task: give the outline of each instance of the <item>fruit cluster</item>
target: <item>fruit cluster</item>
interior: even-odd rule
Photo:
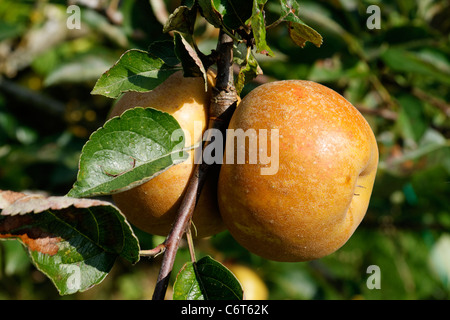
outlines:
[[[278,261],[303,261],[317,259],[332,253],[345,244],[362,220],[367,210],[378,165],[378,150],[374,134],[365,119],[349,102],[336,92],[320,84],[309,81],[288,80],[267,83],[254,89],[242,99],[231,119],[229,129],[255,132],[257,136],[263,130],[277,130],[277,144],[273,143],[270,136],[258,140],[258,148],[267,148],[267,154],[277,154],[278,166],[274,174],[261,174],[261,169],[266,168],[269,164],[259,160],[255,163],[242,162],[223,163],[218,174],[212,173],[204,186],[192,219],[195,228],[193,235],[197,237],[207,237],[227,229],[239,243],[250,251],[265,258]],[[148,233],[159,235],[167,235],[173,222],[194,166],[194,151],[190,151],[190,158],[183,163],[172,167],[146,183],[127,191],[113,195],[114,201],[130,222]],[[174,74],[154,90],[146,93],[127,92],[113,107],[109,117],[118,116],[130,107],[150,107],[167,112],[175,118],[196,143],[201,141],[203,131],[207,129],[209,104],[211,99],[211,89],[214,84],[214,73],[209,72],[209,90],[205,92],[203,78],[186,78],[179,72]],[[242,149],[251,157],[249,146],[243,139],[240,143],[225,147],[226,152],[234,149],[234,156]],[[195,130],[194,125],[201,125],[201,130]],[[227,139],[226,144],[234,142]]]

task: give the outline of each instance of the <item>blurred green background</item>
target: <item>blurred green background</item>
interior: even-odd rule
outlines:
[[[306,263],[278,263],[264,260],[245,251],[225,232],[197,243],[198,256],[208,254],[228,265],[238,264],[251,267],[265,283],[269,299],[450,299],[450,136],[450,4],[447,0],[405,1],[359,1],[353,0],[313,1],[299,0],[302,10],[300,17],[323,36],[324,42],[320,49],[309,43],[301,49],[290,40],[285,25],[279,25],[268,32],[268,44],[276,54],[274,58],[256,56],[265,74],[245,87],[244,94],[260,83],[277,79],[308,79],[322,83],[341,93],[361,111],[371,125],[377,137],[380,154],[380,164],[371,202],[365,219],[347,244],[335,253],[320,260]],[[125,50],[132,48],[146,49],[153,41],[171,38],[162,32],[162,23],[180,3],[176,1],[99,0],[93,1],[31,1],[1,0],[0,5],[0,189],[18,191],[26,190],[55,195],[67,194],[76,178],[78,159],[82,147],[92,131],[101,126],[113,101],[90,93],[98,77],[112,65]],[[0,242],[0,299],[150,299],[161,260],[144,258],[134,267],[119,259],[107,278],[99,285],[84,293],[60,297],[50,281],[31,265],[20,243],[11,240]],[[199,20],[196,33],[200,48],[206,53],[215,46],[217,31]],[[81,7],[81,29],[67,29],[67,19],[73,14],[66,12],[69,3]],[[369,29],[366,22],[373,13],[365,11],[373,3],[380,8],[380,29]],[[369,289],[370,275],[367,270],[372,264],[380,268],[381,289]],[[151,248],[163,239],[137,232],[143,249]],[[184,246],[178,253],[173,277],[189,257]],[[269,22],[276,20],[277,2],[270,1],[266,17]]]

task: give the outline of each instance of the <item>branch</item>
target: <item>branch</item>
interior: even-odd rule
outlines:
[[[190,226],[190,222],[196,205],[207,175],[210,165],[203,162],[200,164],[195,164],[193,173],[190,180],[184,197],[177,212],[177,217],[173,226],[164,244],[165,250],[159,274],[153,295],[153,300],[163,300],[166,292],[178,248],[181,240],[186,231]],[[217,77],[209,112],[210,117],[208,129],[214,128],[225,132],[232,114],[236,106],[237,96],[234,86],[233,73],[233,39],[221,30],[216,52],[220,55],[217,62]],[[205,146],[212,141],[206,139]]]
[[[450,104],[446,103],[445,101],[435,97],[418,88],[412,88],[412,94],[421,99],[427,102],[441,110],[447,117],[450,117]]]
[[[378,116],[387,120],[394,121],[396,121],[398,117],[397,113],[388,109],[384,108],[380,109],[373,109],[366,107],[362,105],[355,105],[355,106],[362,114]]]
[[[12,95],[22,101],[26,101],[27,103],[31,103],[42,111],[48,114],[63,118],[65,111],[66,107],[64,103],[45,95],[38,91],[31,90],[23,86],[17,84],[12,81],[8,80],[4,78],[0,77],[0,92],[4,92]]]

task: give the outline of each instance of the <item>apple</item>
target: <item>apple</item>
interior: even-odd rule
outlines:
[[[151,234],[164,236],[168,234],[175,219],[177,210],[184,195],[186,187],[194,168],[194,151],[189,151],[189,159],[172,167],[145,183],[129,190],[112,195],[114,202],[132,224],[142,230]],[[142,93],[138,92],[127,92],[116,103],[109,114],[109,118],[119,116],[129,108],[140,107],[151,107],[171,114],[179,123],[183,130],[190,135],[191,145],[201,141],[203,132],[206,130],[208,122],[208,110],[211,98],[211,89],[215,82],[215,75],[213,71],[208,72],[208,91],[205,92],[205,86],[202,78],[192,78],[184,77],[181,71],[175,73],[152,91]],[[217,176],[212,173],[205,183],[192,219],[193,223],[192,233],[195,238],[208,237],[225,229],[219,213],[217,203]]]
[[[230,120],[229,129],[253,130],[258,134],[260,129],[277,130],[279,141],[276,148],[271,147],[267,154],[278,152],[278,170],[272,174],[261,174],[261,170],[269,165],[260,161],[254,164],[223,160],[218,183],[218,200],[220,212],[227,228],[235,239],[251,252],[270,260],[295,262],[318,259],[334,252],[346,243],[361,222],[367,210],[376,174],[378,161],[378,150],[374,133],[365,119],[355,107],[335,91],[315,82],[298,80],[268,82],[254,89],[244,97]],[[250,146],[235,144],[234,153],[243,148],[248,152]],[[265,148],[272,145],[270,134],[265,145],[259,144],[258,148]],[[233,141],[227,140],[227,150]]]
[[[237,263],[226,265],[229,270],[233,273],[240,283],[243,289],[244,296],[244,300],[267,300],[269,296],[269,291],[267,286],[264,281],[256,271],[249,267],[245,265]]]

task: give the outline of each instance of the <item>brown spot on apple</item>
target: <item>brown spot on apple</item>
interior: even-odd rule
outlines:
[[[351,181],[351,176],[349,175],[346,177],[345,184],[349,184]]]

